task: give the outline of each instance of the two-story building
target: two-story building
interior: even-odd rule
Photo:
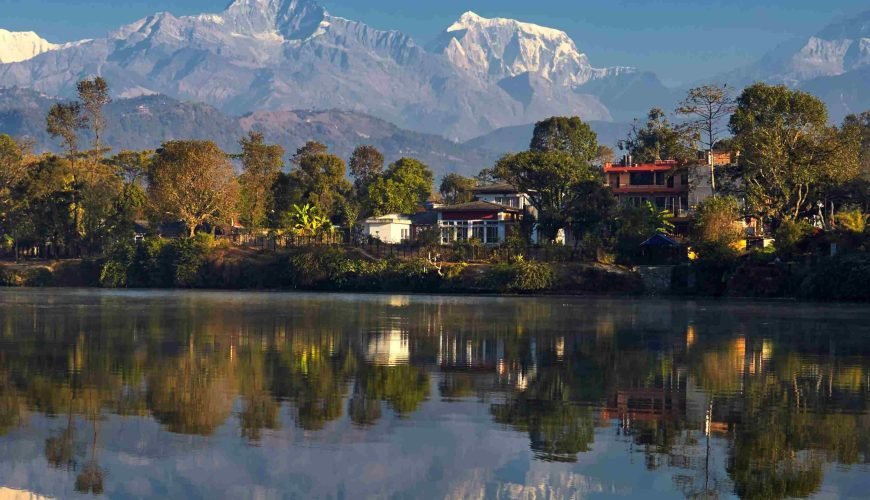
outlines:
[[[604,165],[605,183],[611,187],[614,194],[623,205],[640,206],[648,201],[658,208],[671,211],[678,217],[688,213],[689,209],[689,193],[690,189],[689,170],[675,161],[670,160],[651,163],[637,164],[631,163],[630,157],[625,157],[622,162],[616,164],[608,163]]]

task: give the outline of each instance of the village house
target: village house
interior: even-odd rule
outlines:
[[[383,216],[373,217],[365,220],[362,225],[364,236],[376,239],[384,243],[393,244],[405,243],[411,241],[412,237],[412,226],[413,222],[411,216],[400,214],[388,214]]]
[[[512,227],[517,227],[524,217],[535,216],[535,211],[531,204],[528,194],[519,192],[516,188],[508,184],[497,184],[475,188],[473,192],[475,201],[438,208],[438,225],[442,244],[475,240],[483,244],[492,245],[504,242]]]

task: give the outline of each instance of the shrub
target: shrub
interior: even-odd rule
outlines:
[[[486,273],[481,284],[484,288],[499,291],[524,293],[551,289],[555,282],[555,272],[550,264],[532,261],[527,261],[521,257],[516,257],[511,264],[495,264]]]
[[[799,296],[803,298],[817,300],[860,301],[870,301],[870,289],[867,285],[870,281],[870,255],[864,254],[850,254],[827,259],[810,272],[804,280],[800,287]]]
[[[812,226],[806,221],[787,221],[783,221],[775,233],[775,246],[780,255],[789,257],[793,255],[798,251],[799,245],[812,232]]]
[[[100,285],[105,288],[123,288],[127,287],[127,278],[128,266],[125,262],[118,260],[109,260],[103,267],[100,274]]]
[[[844,230],[853,233],[864,233],[867,227],[867,223],[868,215],[863,214],[860,209],[856,208],[842,211],[836,215],[835,219],[839,227]]]
[[[54,283],[52,271],[48,268],[44,267],[38,267],[36,268],[28,269],[24,274],[23,278],[24,282],[24,286],[31,287],[43,287],[50,286]]]

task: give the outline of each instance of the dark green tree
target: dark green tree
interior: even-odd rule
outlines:
[[[652,108],[648,114],[646,123],[642,126],[635,122],[628,137],[619,143],[620,149],[625,150],[632,156],[634,162],[641,163],[650,163],[663,160],[673,160],[684,162],[693,160],[696,155],[693,145],[693,136],[671,124],[664,111],[658,108]]]
[[[387,170],[370,185],[366,202],[369,213],[376,215],[382,215],[390,213],[413,213],[419,205],[425,202],[431,194],[434,176],[429,167],[416,159],[408,158],[403,158],[389,166]]]
[[[597,135],[589,126],[578,117],[553,117],[536,124],[530,146],[530,151],[541,152],[559,152],[566,153],[574,157],[577,161],[589,163],[595,160],[598,155]]]
[[[269,211],[273,205],[272,194],[272,187],[281,171],[283,164],[284,149],[279,145],[266,144],[263,133],[253,131],[239,141],[242,151],[238,157],[242,164],[243,171],[239,178],[240,192],[240,202],[239,213],[241,223],[252,230],[257,230],[263,228],[267,222]]]

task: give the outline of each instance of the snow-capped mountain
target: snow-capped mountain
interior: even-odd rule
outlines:
[[[627,68],[595,69],[565,32],[505,19],[486,19],[468,13],[447,29],[444,35],[428,51],[400,32],[375,29],[364,24],[331,15],[313,0],[235,0],[223,12],[179,17],[163,11],[120,28],[102,38],[59,46],[29,59],[0,65],[0,86],[32,88],[50,95],[71,96],[77,79],[98,73],[109,80],[116,96],[131,97],[160,93],[181,99],[205,102],[231,114],[280,109],[340,109],[368,113],[409,129],[439,134],[462,141],[502,127],[527,124],[554,114],[576,114],[588,120],[609,120],[613,117],[597,97],[577,86],[591,81],[602,82],[633,71]]]
[[[870,10],[846,20],[829,25],[810,37],[791,41],[773,50],[757,62],[749,66],[727,74],[726,77],[733,81],[742,83],[757,80],[796,86],[805,81],[816,78],[838,76],[870,65]]]
[[[4,29],[0,29],[0,64],[18,62],[27,60],[45,52],[57,49],[59,45],[53,44],[42,38],[34,32],[12,32]]]
[[[592,67],[587,56],[579,51],[574,41],[563,31],[503,18],[486,19],[472,12],[465,12],[458,21],[447,28],[431,47],[433,51],[441,53],[458,69],[485,79],[498,81],[528,73],[534,74],[556,85],[571,87],[584,84],[590,80],[634,72],[633,68],[620,67],[601,69]]]
[[[847,114],[865,111],[870,105],[870,87],[867,83],[867,76],[870,72],[870,9],[843,21],[833,23],[811,36],[790,41],[776,48],[751,65],[719,76],[715,80],[739,87],[758,81],[776,84],[783,84],[809,91],[826,101],[832,121],[839,121]]]

